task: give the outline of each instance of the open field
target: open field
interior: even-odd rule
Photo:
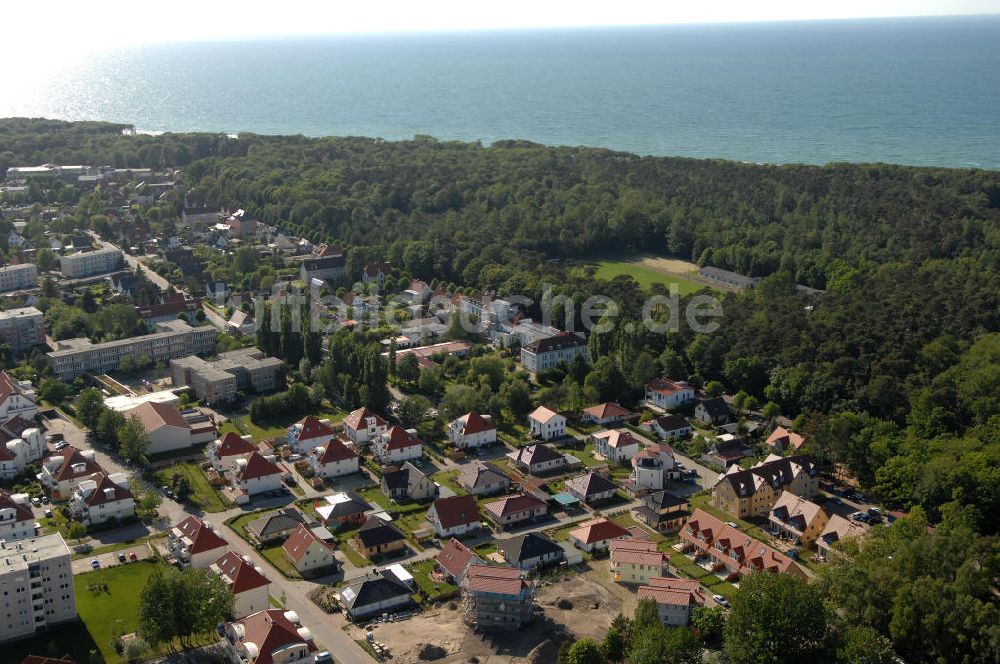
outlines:
[[[709,286],[697,276],[698,265],[683,261],[651,256],[630,259],[603,259],[591,264],[596,267],[594,277],[604,280],[611,280],[618,276],[625,275],[631,277],[643,288],[648,288],[654,284],[676,284],[681,295],[692,293]]]
[[[239,415],[227,421],[220,427],[219,432],[220,437],[231,430],[242,435],[252,435],[254,442],[276,438],[283,439],[289,426],[299,420],[302,416],[279,416],[258,424],[251,421],[249,415]],[[332,407],[325,405],[316,412],[310,413],[320,419],[330,419],[332,424],[342,421],[346,413]]]

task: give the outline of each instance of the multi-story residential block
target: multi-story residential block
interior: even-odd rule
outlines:
[[[673,627],[685,627],[689,625],[695,608],[706,604],[706,598],[698,580],[690,579],[684,579],[672,577],[652,577],[647,585],[639,586],[636,598],[652,600],[657,606],[659,620],[665,625]]]
[[[47,458],[42,466],[42,470],[38,478],[43,488],[53,500],[68,500],[73,494],[80,482],[91,478],[94,474],[103,472],[101,466],[96,462],[94,450],[79,450],[70,446]]]
[[[45,343],[44,314],[35,307],[21,307],[0,312],[0,342],[8,344],[12,351],[16,353]]]
[[[98,525],[110,521],[126,519],[135,516],[135,500],[129,488],[128,477],[123,473],[116,473],[109,475],[102,473],[96,473],[88,479],[80,481],[69,502],[70,509],[74,516],[85,525],[90,526]]]
[[[193,516],[189,516],[172,528],[168,535],[168,549],[180,565],[185,568],[204,569],[208,567],[216,560],[228,551],[228,542],[216,533],[211,525],[200,520]]]
[[[275,609],[267,609],[225,624],[224,630],[229,657],[229,661],[245,664],[314,664],[318,648],[312,638],[310,630],[303,626],[297,614],[293,612]]]
[[[320,245],[314,254],[302,260],[300,268],[300,279],[308,285],[312,279],[326,280],[331,279],[338,279],[344,276],[346,263],[344,254],[340,248],[330,245]]]
[[[612,576],[616,582],[628,584],[648,584],[653,577],[669,576],[668,559],[666,554],[658,550],[656,542],[644,540],[624,539],[612,540],[609,545]]]
[[[457,449],[463,450],[468,449],[476,449],[497,442],[497,430],[490,415],[481,415],[476,412],[469,412],[451,422],[449,426],[448,436]]]
[[[344,421],[344,430],[348,438],[356,444],[361,445],[387,433],[389,425],[387,421],[367,408],[361,407],[348,414]]]
[[[269,582],[260,567],[254,565],[248,556],[241,556],[234,552],[228,552],[220,557],[208,567],[209,571],[222,578],[234,597],[233,614],[237,618],[246,616],[269,608]]]
[[[38,283],[38,273],[37,266],[32,263],[24,263],[0,267],[0,292],[27,289],[37,287]]]
[[[154,333],[126,339],[95,344],[85,338],[80,338],[55,342],[55,350],[45,354],[56,378],[65,381],[72,380],[86,373],[98,374],[116,371],[124,357],[144,357],[156,363],[194,354],[205,354],[214,351],[218,335],[217,330],[210,326],[194,327],[180,320],[156,323]]]
[[[35,519],[31,508],[29,496],[25,494],[12,494],[0,489],[0,540],[10,541],[30,538],[35,536]]]
[[[540,406],[527,416],[531,435],[546,440],[552,440],[566,436],[566,418],[558,413],[543,406]]]
[[[120,249],[114,248],[104,248],[95,250],[78,252],[60,257],[60,269],[64,277],[73,279],[108,273],[121,269],[123,264],[123,255]]]
[[[31,464],[42,459],[47,450],[44,433],[39,429],[31,427],[21,430],[20,437],[8,441],[4,444],[0,444],[0,479],[10,480],[26,472]],[[26,422],[16,415],[16,417],[3,423],[3,431],[15,430]]]
[[[686,383],[663,378],[659,378],[652,381],[645,386],[645,398],[653,405],[662,409],[676,408],[695,400],[694,389]]]
[[[818,505],[804,498],[791,493],[787,491],[783,491],[769,513],[769,528],[771,533],[794,542],[797,546],[810,547],[823,532],[829,520],[829,515]]]
[[[581,336],[571,332],[561,332],[557,335],[537,340],[521,348],[520,360],[523,367],[530,373],[536,373],[543,370],[555,368],[562,364],[568,365],[578,356],[589,362],[589,351],[586,340]]]
[[[214,360],[209,361],[194,355],[170,360],[171,382],[176,386],[186,385],[192,387],[198,399],[212,403],[233,401],[239,392],[251,390],[255,393],[271,392],[282,386],[286,367],[283,361],[274,357],[267,357],[258,348],[248,348],[222,353]]]
[[[777,573],[789,573],[805,580],[805,574],[790,558],[700,509],[696,509],[681,530],[682,551],[695,557],[696,562],[700,560],[710,561],[713,569],[717,574],[730,580],[736,580],[755,571],[765,571]]]
[[[463,610],[463,621],[482,631],[492,631],[496,630],[517,631],[530,622],[534,616],[534,586],[526,580],[523,572],[514,566],[469,564],[462,582]]]
[[[737,518],[766,517],[784,491],[808,499],[816,495],[818,488],[818,469],[808,456],[781,457],[771,454],[763,461],[748,469],[742,469],[737,465],[732,466],[718,478],[712,493],[712,502],[714,506]]]
[[[77,619],[70,550],[59,533],[10,541],[0,540],[0,643],[31,636],[50,627]]]

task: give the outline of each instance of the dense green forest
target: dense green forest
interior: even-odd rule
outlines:
[[[654,372],[704,383],[714,381],[801,422],[821,463],[842,463],[896,507],[922,506],[932,520],[951,502],[975,507],[982,530],[993,533],[1000,529],[1000,442],[997,437],[1000,368],[1000,301],[1000,172],[881,165],[775,166],[704,160],[643,157],[591,148],[551,148],[513,140],[488,147],[421,137],[404,143],[362,138],[321,138],[202,134],[130,135],[122,125],[26,120],[0,120],[0,168],[15,164],[87,162],[123,166],[181,166],[201,193],[313,238],[342,242],[348,251],[348,270],[356,277],[367,260],[390,260],[402,275],[478,290],[525,294],[541,303],[544,282],[579,303],[595,292],[612,296],[625,310],[611,332],[590,338],[595,364],[587,373],[566,377],[589,396],[630,400]],[[685,328],[667,336],[629,329],[623,320],[638,315],[647,292],[625,276],[608,283],[596,280],[578,261],[605,252],[655,252],[767,278],[752,292],[720,294],[725,314],[717,333],[697,335]],[[818,298],[795,291],[795,283],[826,289]],[[556,309],[559,322],[579,313]]]

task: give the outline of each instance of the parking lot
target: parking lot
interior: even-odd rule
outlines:
[[[88,556],[72,561],[71,566],[74,575],[90,572],[94,569],[92,561],[96,559],[98,561],[100,568],[105,568],[115,566],[122,564],[119,559],[119,555],[125,555],[126,564],[131,561],[131,554],[135,555],[136,560],[140,560],[151,556],[150,548],[145,544],[141,544],[117,551],[101,554],[94,556]]]

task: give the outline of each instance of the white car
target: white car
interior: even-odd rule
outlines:
[[[721,595],[715,594],[711,596],[715,602],[719,605],[723,607],[728,607],[729,605],[728,600]]]

